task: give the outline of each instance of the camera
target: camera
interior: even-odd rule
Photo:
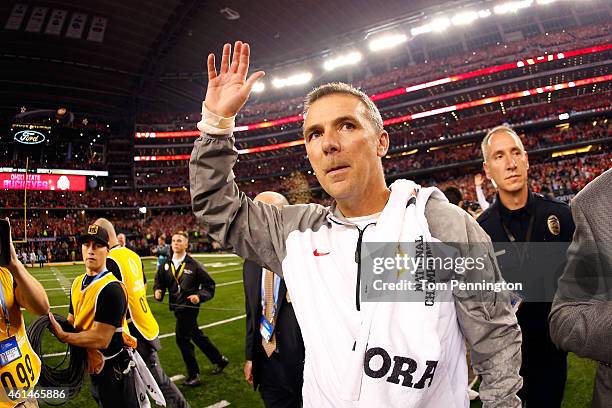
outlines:
[[[463,210],[467,211],[470,210],[473,212],[475,212],[479,210],[480,209],[480,205],[476,202],[468,201],[463,201],[461,206]]]

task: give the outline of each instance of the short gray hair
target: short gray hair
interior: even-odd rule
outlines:
[[[485,163],[487,162],[488,148],[489,141],[493,134],[500,131],[504,131],[509,133],[516,137],[520,145],[520,147],[525,153],[525,149],[521,139],[517,133],[509,124],[503,124],[490,129],[487,133],[481,143],[481,148],[483,159]]]
[[[304,101],[303,116],[306,117],[307,113],[314,102],[328,95],[340,94],[351,95],[356,97],[365,105],[367,117],[374,128],[377,132],[383,132],[384,129],[381,115],[377,107],[367,94],[349,84],[338,82],[332,82],[320,86],[309,92]]]

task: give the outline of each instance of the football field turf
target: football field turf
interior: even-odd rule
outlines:
[[[193,408],[203,408],[213,405],[219,407],[226,406],[226,402],[233,407],[263,407],[258,393],[253,392],[244,379],[242,369],[244,358],[245,311],[242,278],[242,260],[236,256],[218,254],[214,255],[195,255],[196,259],[203,263],[217,285],[214,299],[201,305],[198,321],[204,332],[231,362],[221,375],[211,375],[212,365],[196,346],[196,355],[200,365],[202,386],[194,388],[180,386],[181,380],[176,382]],[[84,272],[83,264],[66,266],[47,266],[43,268],[29,268],[30,272],[41,282],[47,291],[53,312],[65,316],[68,311],[68,302],[71,283],[76,277]],[[161,363],[168,376],[185,375],[185,367],[174,338],[175,324],[174,315],[168,309],[168,295],[162,303],[157,302],[149,295],[149,304],[159,324],[162,348],[159,352]],[[588,360],[571,355],[569,361],[569,371],[563,408],[580,408],[589,406],[595,368],[595,364]],[[43,337],[44,353],[50,355],[44,358],[47,364],[58,364],[64,356],[53,356],[64,351],[66,348],[49,335]],[[89,392],[88,385],[89,381],[86,377],[84,387],[76,398],[62,406],[69,408],[83,408],[96,406]],[[144,263],[148,286],[148,294],[152,293],[156,262],[152,259],[145,259]],[[26,311],[26,324],[33,319]],[[474,403],[471,407],[480,407],[479,403]]]

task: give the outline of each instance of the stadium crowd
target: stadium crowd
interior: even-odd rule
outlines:
[[[172,204],[186,204],[185,208],[172,210],[169,209],[147,215],[146,219],[136,211],[124,211],[116,213],[114,221],[118,231],[125,233],[128,238],[128,245],[143,255],[148,255],[160,236],[168,236],[176,229],[190,231],[193,237],[192,242],[194,249],[209,250],[213,249],[213,243],[207,239],[206,232],[195,220],[189,206],[189,198],[187,194],[182,201]],[[533,191],[545,194],[550,194],[566,202],[595,177],[611,167],[612,163],[612,153],[604,153],[530,165],[530,186]],[[78,256],[76,243],[74,238],[90,220],[97,217],[96,213],[83,212],[76,210],[66,210],[64,217],[41,214],[29,218],[27,235],[30,240],[28,251],[41,249],[51,261],[70,260]],[[446,171],[428,177],[415,180],[424,185],[434,185],[443,190],[450,185],[461,189],[465,201],[476,202],[476,198],[473,173],[457,177],[455,172]],[[280,185],[281,192],[291,198],[304,193],[304,179],[287,178]],[[18,238],[23,236],[25,232],[22,219],[16,216],[12,221],[13,235]],[[248,194],[254,196],[257,192],[269,189],[278,189],[279,185],[271,185],[269,181],[259,182]],[[483,189],[489,202],[493,201],[495,194],[493,186],[489,183],[483,183]],[[307,200],[329,205],[329,198],[313,198],[309,194]],[[47,239],[36,243],[37,239]]]
[[[502,43],[457,55],[428,60],[423,63],[401,67],[380,74],[368,76],[360,80],[354,81],[354,85],[363,89],[369,94],[382,92],[402,86],[430,81],[449,74],[457,74],[477,70],[489,66],[512,62],[518,59],[582,48],[607,42],[612,23],[573,28],[554,33],[546,33],[516,41]],[[301,113],[303,97],[299,97],[255,103],[249,103],[242,109],[237,118],[239,123],[251,123],[275,119],[280,116],[288,116]],[[181,130],[181,127],[191,126],[200,119],[200,112],[190,113],[146,113],[138,118],[138,130],[151,130],[151,125],[166,124],[165,130]]]

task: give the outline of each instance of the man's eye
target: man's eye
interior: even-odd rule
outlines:
[[[317,132],[311,132],[308,136],[308,140],[313,140],[311,139],[316,138],[320,136],[320,132],[316,131]]]
[[[346,122],[342,123],[342,129],[346,129],[350,130],[355,128],[355,125],[350,122]]]

